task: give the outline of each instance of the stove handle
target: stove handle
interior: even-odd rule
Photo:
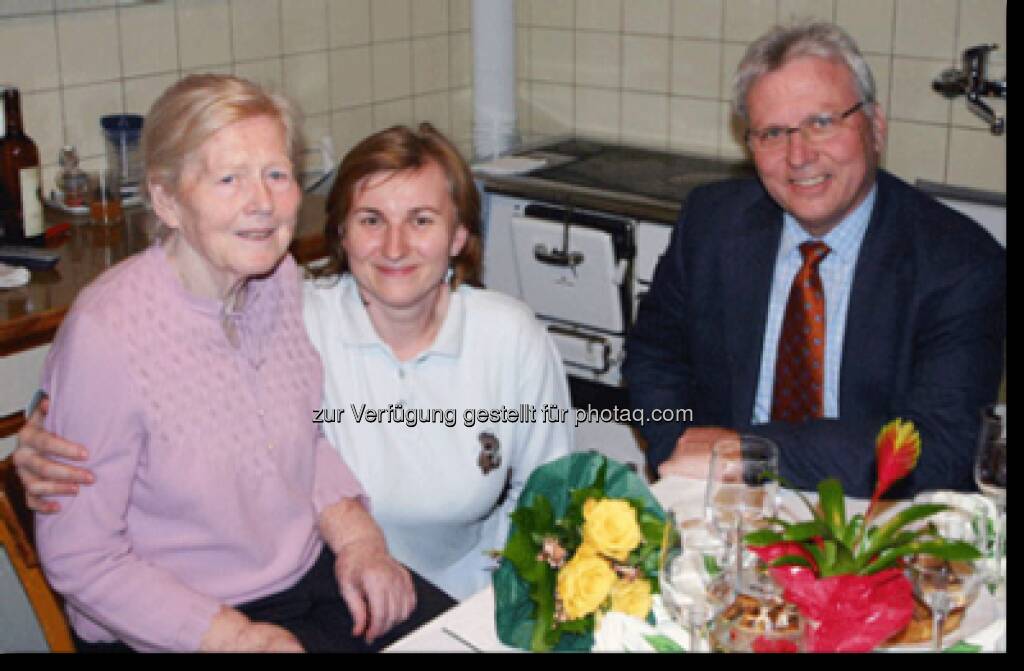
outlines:
[[[566,252],[562,250],[556,249],[549,250],[546,245],[538,244],[534,248],[534,256],[537,261],[546,265],[561,267],[574,267],[583,263],[584,259],[584,255],[580,252]]]

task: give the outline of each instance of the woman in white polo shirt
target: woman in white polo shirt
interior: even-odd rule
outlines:
[[[568,389],[560,358],[545,329],[523,303],[504,295],[478,288],[481,268],[480,201],[469,170],[455,148],[428,123],[415,130],[399,126],[372,135],[353,148],[344,159],[328,201],[327,241],[334,261],[322,278],[307,283],[305,310],[307,329],[327,371],[322,428],[371,497],[373,516],[382,527],[393,555],[456,598],[463,599],[488,584],[492,562],[485,553],[503,547],[511,509],[530,472],[537,466],[572,449],[572,425],[545,421],[544,405],[570,408]]]

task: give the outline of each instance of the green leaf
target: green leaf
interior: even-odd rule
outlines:
[[[942,652],[947,653],[978,653],[983,651],[982,645],[969,643],[965,641],[959,641],[959,642],[944,649]]]
[[[720,574],[722,570],[714,556],[709,554],[704,554],[702,557],[704,565],[704,569],[708,576],[714,577]]]
[[[552,629],[555,606],[554,571],[545,563],[541,563],[544,570],[541,576],[531,584],[530,596],[536,605],[536,619],[531,640],[531,650],[538,652],[549,651],[558,640],[551,641],[549,634]]]
[[[789,541],[794,541],[798,542],[807,541],[817,536],[824,538],[828,535],[826,527],[818,521],[790,524],[783,534],[783,539]]]
[[[910,523],[927,518],[932,515],[950,508],[944,504],[917,504],[909,507],[899,512],[883,525],[869,533],[869,542],[865,550],[858,554],[858,567],[863,567],[872,557],[891,545],[891,540],[897,532]]]
[[[841,540],[844,545],[851,550],[855,556],[858,549],[853,546],[862,532],[864,524],[864,514],[855,514],[848,522],[843,532]]]
[[[645,640],[651,645],[655,652],[686,652],[686,650],[670,638],[663,635],[658,634],[656,635],[648,635],[644,636]]]
[[[857,573],[861,575],[871,575],[891,566],[899,558],[910,555],[923,554],[932,556],[949,561],[971,561],[981,558],[981,553],[972,545],[962,541],[948,541],[939,539],[927,541],[917,541],[897,547],[889,548],[879,553],[877,557]]]
[[[833,540],[826,540],[823,544],[823,550],[824,562],[818,566],[822,569],[822,576],[832,575],[835,568],[837,557],[837,543]]]
[[[783,540],[783,535],[778,532],[766,529],[752,532],[745,534],[743,540],[748,546],[759,547],[773,544]]]
[[[841,483],[835,478],[829,478],[818,484],[819,503],[822,513],[822,521],[831,534],[831,538],[838,540],[842,537],[846,527],[845,510],[845,499]]]
[[[815,568],[813,564],[804,557],[797,555],[784,555],[770,563],[770,567],[776,567],[796,565],[806,567],[812,570]]]

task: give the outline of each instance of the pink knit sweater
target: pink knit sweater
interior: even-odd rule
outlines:
[[[37,516],[37,541],[46,573],[54,587],[65,595],[70,621],[81,638],[92,641],[119,639],[140,650],[196,650],[221,603],[236,604],[278,592],[294,584],[312,564],[323,546],[316,526],[319,511],[345,497],[364,496],[360,485],[311,420],[321,402],[323,370],[302,323],[300,273],[289,256],[269,278],[249,281],[245,306],[233,316],[241,340],[237,350],[224,335],[220,303],[186,293],[159,245],[114,267],[81,292],[60,330],[44,367],[43,386],[52,399],[46,428],[89,448],[87,467],[96,472],[96,484],[63,501],[60,514]]]

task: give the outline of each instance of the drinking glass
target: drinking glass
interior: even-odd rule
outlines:
[[[723,583],[716,568],[724,560],[725,544],[702,519],[680,519],[675,512],[669,511],[666,516],[665,530],[659,564],[659,587],[663,603],[672,620],[688,631],[691,651],[708,650],[709,625],[717,613],[728,601],[728,596],[719,591],[713,592],[709,587],[717,582]]]
[[[742,435],[737,438],[719,441],[712,448],[705,497],[705,517],[727,540],[731,556],[726,566],[738,592],[761,588],[771,590],[773,583],[769,577],[754,571],[748,579],[745,575],[743,535],[761,525],[766,518],[775,516],[778,505],[778,448],[772,441],[756,436]]]
[[[1006,404],[997,404],[983,407],[974,473],[975,481],[981,493],[992,501],[997,511],[994,543],[984,543],[986,551],[991,546],[993,567],[990,578],[996,586],[1002,579],[1002,553],[1004,541],[1006,502]],[[987,525],[983,523],[982,529],[987,532]]]
[[[942,651],[943,629],[948,616],[955,608],[967,608],[976,598],[985,573],[978,561],[962,560],[945,560],[926,555],[916,555],[907,565],[907,572],[918,598],[932,610],[932,638],[934,651]],[[971,514],[964,510],[953,508],[936,516],[933,520],[940,534],[948,540],[961,540],[980,547],[980,540]]]

